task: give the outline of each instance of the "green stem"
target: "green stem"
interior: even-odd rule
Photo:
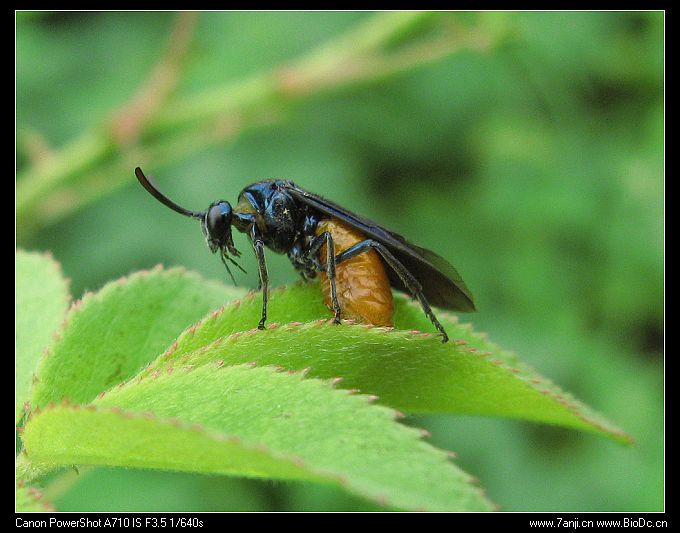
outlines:
[[[415,12],[391,12],[375,15],[348,32],[334,39],[300,59],[285,68],[259,74],[240,82],[219,87],[192,97],[186,98],[160,111],[154,119],[150,121],[149,130],[153,133],[213,119],[217,116],[245,110],[270,101],[293,96],[281,74],[292,73],[304,80],[314,80],[320,78],[325,78],[359,56],[375,54],[388,42],[424,19],[431,17],[434,13]],[[363,77],[371,77],[370,72]],[[343,84],[341,78],[336,78]]]
[[[120,143],[108,123],[87,133],[40,163],[17,175],[16,196],[17,240],[21,239],[42,226],[51,223],[132,179],[131,169],[140,163],[158,168],[169,163],[160,156],[176,160],[233,137],[245,129],[263,123],[263,109],[277,119],[290,103],[331,91],[365,84],[436,61],[466,47],[486,49],[491,38],[486,24],[466,33],[446,31],[423,42],[411,36],[421,24],[442,16],[440,12],[380,12],[291,64],[182,99],[167,99],[144,118],[144,124],[138,125],[145,145],[132,142]],[[384,49],[398,42],[399,46],[389,53]]]
[[[17,176],[16,203],[16,210],[18,218],[22,213],[31,210],[35,203],[56,187],[85,172],[94,166],[108,155],[114,147],[110,136],[101,131],[91,131],[66,146],[46,159]]]

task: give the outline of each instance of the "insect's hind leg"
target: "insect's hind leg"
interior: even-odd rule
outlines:
[[[336,279],[336,259],[333,238],[330,232],[325,232],[313,239],[305,253],[305,257],[311,259],[316,255],[324,244],[326,245],[327,256],[325,264],[319,270],[325,269],[330,283],[331,299],[334,311],[334,319],[333,321],[336,325],[341,323],[340,317],[341,311],[337,296]]]
[[[443,327],[434,314],[422,290],[422,286],[418,281],[400,261],[382,244],[371,239],[367,239],[356,244],[339,254],[335,258],[335,265],[339,264],[349,259],[372,249],[376,250],[390,267],[395,271],[405,286],[419,302],[423,310],[435,327],[442,335],[444,344],[448,341],[448,336]]]

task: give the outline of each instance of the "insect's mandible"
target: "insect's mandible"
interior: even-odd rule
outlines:
[[[448,336],[432,310],[431,305],[457,311],[469,312],[475,310],[472,295],[454,267],[434,252],[410,243],[403,237],[322,197],[304,190],[290,181],[277,179],[259,181],[242,189],[235,206],[224,200],[214,202],[204,211],[192,211],[179,206],[162,193],[138,166],[134,172],[142,186],[159,201],[176,212],[199,220],[208,246],[213,253],[218,253],[233,281],[230,264],[242,270],[236,260],[241,254],[233,244],[232,227],[248,236],[257,260],[262,300],[262,313],[258,328],[264,329],[267,316],[268,276],[264,248],[287,255],[292,264],[305,280],[320,276],[326,304],[333,313],[333,321],[338,324],[343,317],[366,323],[385,326],[392,326],[392,287],[410,293],[418,302],[446,343]]]

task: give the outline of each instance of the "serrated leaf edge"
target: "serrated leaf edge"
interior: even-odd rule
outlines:
[[[85,410],[95,412],[110,412],[128,419],[143,419],[185,430],[202,433],[209,438],[242,446],[249,450],[268,454],[275,459],[288,461],[297,467],[305,469],[312,474],[335,482],[345,489],[369,500],[375,501],[382,506],[392,506],[387,497],[383,495],[372,495],[352,490],[351,484],[345,476],[325,469],[311,466],[301,457],[274,450],[262,443],[249,442],[236,435],[229,435],[217,430],[210,429],[200,424],[184,421],[177,417],[164,418],[156,416],[152,411],[141,412],[125,410],[116,406],[103,407],[92,404],[84,404],[72,403],[67,397],[59,403],[51,402],[42,408],[38,407],[29,414],[27,424],[34,417],[58,408],[67,408],[73,410]],[[380,410],[392,418],[405,433],[416,440],[428,439],[432,436],[427,430],[411,426],[405,426],[397,421],[403,417],[402,413],[387,406],[374,404],[378,396],[361,394],[355,389],[340,389],[336,387],[342,378],[320,379],[306,377],[309,369],[305,368],[299,371],[292,371],[283,367],[270,365],[259,365],[255,362],[237,365],[225,365],[223,360],[199,366],[213,365],[216,370],[239,366],[252,368],[256,367],[270,370],[274,373],[284,373],[320,383],[332,390],[343,392],[365,401],[367,407]],[[157,378],[162,374],[169,375],[177,371],[192,372],[197,366],[189,364],[177,367],[168,365],[162,372],[138,376],[100,394],[97,398],[103,398],[115,390],[134,387],[144,381]],[[471,486],[490,507],[496,509],[496,505],[488,499],[485,491],[479,485],[475,478],[460,468],[456,467],[464,482]],[[455,453],[440,449],[429,444],[431,451],[437,455],[443,463],[450,463],[456,457]]]
[[[44,512],[55,512],[56,510],[52,503],[44,500],[42,491],[36,487],[32,486],[27,487],[23,481],[18,481],[16,484],[17,489],[21,488],[25,490],[26,493],[33,501],[35,503],[42,507]]]
[[[519,361],[515,354],[502,349],[488,339],[486,334],[474,331],[471,325],[460,323],[457,316],[442,312],[445,319],[457,322],[458,326],[466,329],[470,335],[480,337],[486,343],[490,344],[495,351],[480,350],[472,346],[464,339],[450,339],[458,351],[477,356],[497,366],[523,382],[535,391],[548,397],[565,408],[579,420],[603,433],[611,436],[619,442],[630,444],[634,442],[633,437],[611,423],[595,418],[582,411],[590,409],[596,417],[601,416],[547,378],[543,377],[527,364]],[[332,317],[307,322],[271,323],[264,331],[257,328],[240,331],[221,337],[202,347],[181,354],[181,360],[185,360],[195,354],[201,354],[221,345],[238,342],[242,338],[251,337],[277,329],[297,329],[301,331],[325,326],[336,327],[344,326],[374,331],[416,341],[427,339],[438,339],[438,334],[412,330],[404,330],[367,324],[358,324],[353,321],[343,320],[341,325],[332,324]],[[172,345],[140,373],[151,371],[159,366],[173,361],[174,354],[184,339],[193,337],[199,329],[217,318],[232,304],[227,304],[185,330]],[[517,365],[511,365],[508,360],[497,358],[505,356]],[[416,303],[407,300],[407,304],[417,307]]]
[[[505,359],[494,358],[489,361],[513,374],[539,393],[549,397],[569,410],[576,418],[606,434],[610,435],[623,444],[635,444],[635,439],[616,425],[607,421],[597,412],[567,392],[561,389],[556,383],[540,374],[532,367],[519,359],[514,352],[502,349],[489,338],[487,333],[475,331],[470,323],[461,323],[458,316],[445,311],[438,310],[437,313],[442,319],[456,323],[460,327],[466,329],[470,335],[479,337],[484,343],[488,343],[493,351],[479,351],[475,348],[468,348],[469,353],[477,353],[483,357],[496,355]],[[407,301],[408,306],[419,307],[415,302]],[[585,411],[592,411],[593,416],[589,416]],[[510,364],[511,359],[514,364]],[[598,421],[598,417],[603,419]]]
[[[86,291],[80,299],[73,301],[67,310],[59,329],[55,332],[49,345],[44,348],[32,377],[31,390],[28,397],[32,396],[32,390],[40,380],[39,371],[43,367],[44,361],[52,355],[55,346],[63,337],[69,326],[70,322],[76,314],[80,313],[90,305],[105,298],[122,287],[154,275],[159,275],[165,278],[178,277],[184,277],[209,284],[218,282],[206,279],[198,273],[179,266],[167,268],[160,263],[149,269],[142,269],[108,282],[97,291]],[[28,402],[24,406],[24,412],[31,408]]]
[[[64,320],[67,315],[72,305],[71,282],[72,280],[64,275],[63,269],[61,263],[53,255],[51,251],[29,251],[18,247],[15,251],[15,258],[18,253],[26,255],[39,257],[45,260],[50,266],[59,278],[65,282],[65,289],[64,302],[67,306],[67,310],[64,314]],[[36,372],[43,360],[47,355],[50,346],[58,337],[58,333],[63,327],[64,321],[58,330],[53,333],[52,338],[47,345],[42,348],[36,367],[31,377],[31,389],[37,380]],[[22,407],[23,414],[19,418],[18,423],[19,427],[29,408],[29,404],[27,400]],[[30,388],[29,390],[29,398],[30,396]]]
[[[29,251],[22,248],[16,248],[15,254],[19,252],[26,255],[39,256],[47,261],[60,279],[64,280],[66,287],[65,303],[67,304],[72,300],[71,289],[71,278],[65,276],[63,270],[61,262],[55,258],[51,251]]]

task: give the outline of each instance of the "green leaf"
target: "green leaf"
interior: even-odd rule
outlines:
[[[210,282],[180,269],[164,270],[159,267],[152,270],[139,272],[108,284],[95,294],[86,294],[82,301],[76,302],[69,311],[59,337],[52,345],[40,365],[38,377],[31,394],[31,407],[39,407],[66,397],[75,402],[89,402],[101,392],[133,376],[173,340],[180,331],[213,309],[244,293],[243,289],[231,288],[215,282]]]
[[[17,484],[15,492],[15,512],[39,512],[54,511],[53,507],[50,503],[43,500],[41,491],[34,487],[27,486],[23,484]]]
[[[337,484],[354,493],[395,508],[457,511],[490,510],[492,506],[477,487],[470,484],[471,478],[452,464],[445,453],[422,441],[421,431],[396,423],[396,411],[369,402],[372,398],[333,388],[333,384],[265,367],[257,368],[247,365],[230,366],[213,363],[199,366],[169,367],[144,379],[136,379],[102,396],[89,406],[58,405],[33,414],[24,431],[26,455],[31,461],[64,464],[80,463],[159,468],[285,479],[314,480]]]
[[[343,387],[360,389],[363,393],[379,395],[381,402],[409,413],[430,413],[441,412],[509,417],[564,426],[607,435],[621,442],[631,442],[631,438],[614,425],[517,359],[450,315],[437,312],[451,339],[450,343],[442,344],[438,336],[420,331],[405,331],[359,326],[334,326],[323,320],[310,323],[297,322],[280,326],[271,322],[267,330],[245,329],[257,323],[261,301],[252,294],[203,319],[183,333],[175,344],[148,369],[149,373],[169,362],[177,361],[191,353],[194,361],[224,360],[228,365],[248,362],[281,365],[294,371],[309,367],[311,376],[326,378],[341,376]],[[270,315],[278,320],[311,320],[331,313],[323,306],[317,284],[296,285],[273,294]],[[432,331],[433,327],[417,305],[397,295],[395,310],[395,324],[401,328]]]
[[[35,253],[18,250],[15,255],[15,386],[15,418],[18,423],[23,413],[23,405],[28,399],[32,377],[42,352],[50,342],[62,322],[70,300],[68,282],[62,275],[60,266],[49,254]]]

